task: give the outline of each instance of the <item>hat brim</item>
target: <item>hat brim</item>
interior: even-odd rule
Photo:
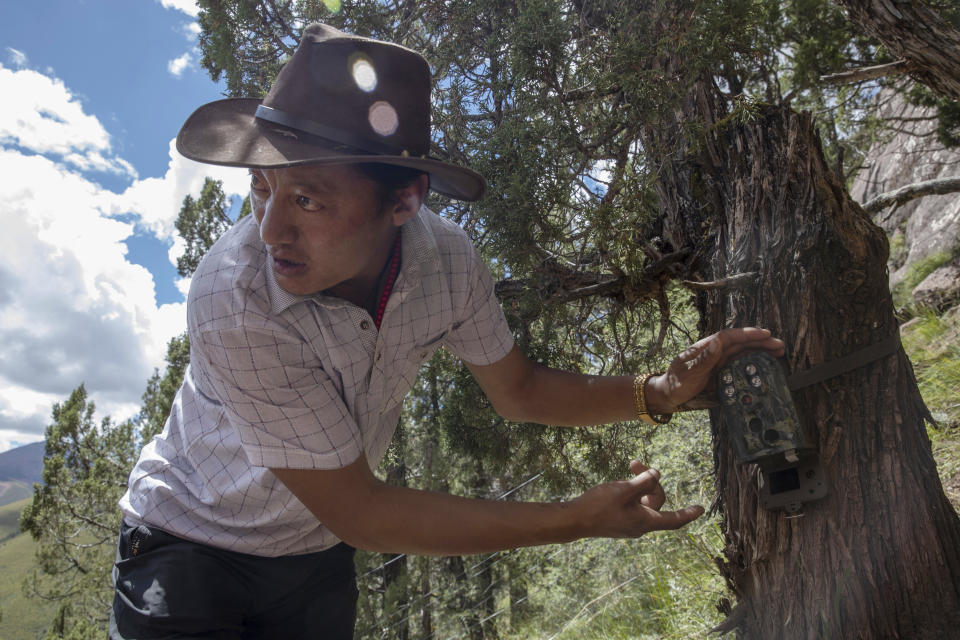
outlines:
[[[374,162],[414,168],[429,173],[431,188],[441,194],[458,200],[475,201],[482,197],[486,184],[485,179],[475,171],[426,157],[373,154],[328,140],[315,135],[256,118],[254,114],[261,100],[252,98],[230,98],[209,103],[198,108],[181,127],[176,142],[178,152],[190,159],[205,163],[226,166],[257,168],[276,168],[315,164],[341,164],[365,162]]]

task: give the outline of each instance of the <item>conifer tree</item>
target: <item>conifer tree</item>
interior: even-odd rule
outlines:
[[[113,593],[111,575],[115,545],[121,518],[115,504],[126,485],[126,480],[136,456],[133,422],[114,424],[107,417],[98,422],[94,418],[95,407],[82,384],[63,403],[54,404],[51,424],[46,428],[43,480],[34,486],[34,499],[21,513],[20,528],[31,535],[37,543],[37,567],[25,584],[26,591],[33,596],[58,603],[58,611],[48,635],[52,638],[69,636],[78,640],[100,638],[106,625]]]

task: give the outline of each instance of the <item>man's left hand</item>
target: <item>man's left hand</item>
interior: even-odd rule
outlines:
[[[682,405],[713,385],[715,370],[745,351],[765,351],[775,357],[781,357],[786,349],[783,341],[772,337],[769,330],[751,327],[723,330],[697,342],[673,360],[665,374],[652,378],[646,385],[647,405],[653,413],[672,413],[680,409]]]

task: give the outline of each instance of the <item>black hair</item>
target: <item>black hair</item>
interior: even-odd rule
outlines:
[[[423,171],[408,167],[383,163],[370,162],[353,164],[362,175],[378,184],[378,195],[381,211],[388,202],[394,192],[409,186],[421,176],[427,173]]]

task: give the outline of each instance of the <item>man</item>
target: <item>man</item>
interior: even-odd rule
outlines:
[[[782,354],[784,345],[761,329],[728,330],[699,342],[673,362],[665,375],[598,377],[562,372],[535,365],[517,350],[494,295],[490,275],[463,231],[422,207],[428,188],[465,201],[481,197],[484,179],[472,171],[428,158],[430,73],[422,56],[399,46],[348,35],[324,25],[311,25],[265,99],[227,99],[202,106],[185,123],[176,142],[181,154],[204,162],[250,168],[253,216],[238,223],[211,248],[194,275],[187,304],[191,362],[163,433],[143,449],[121,503],[125,521],[119,542],[112,638],[352,638],[356,592],[352,561],[353,548],[425,554],[468,554],[596,536],[623,537],[682,526],[703,514],[701,506],[666,512],[658,473],[634,461],[630,480],[599,485],[572,501],[549,504],[482,501],[388,486],[372,474],[387,448],[402,405],[421,363],[442,344],[464,361],[497,411],[507,419],[573,426],[637,419],[665,422],[674,409],[703,390],[717,365],[747,348]]]

